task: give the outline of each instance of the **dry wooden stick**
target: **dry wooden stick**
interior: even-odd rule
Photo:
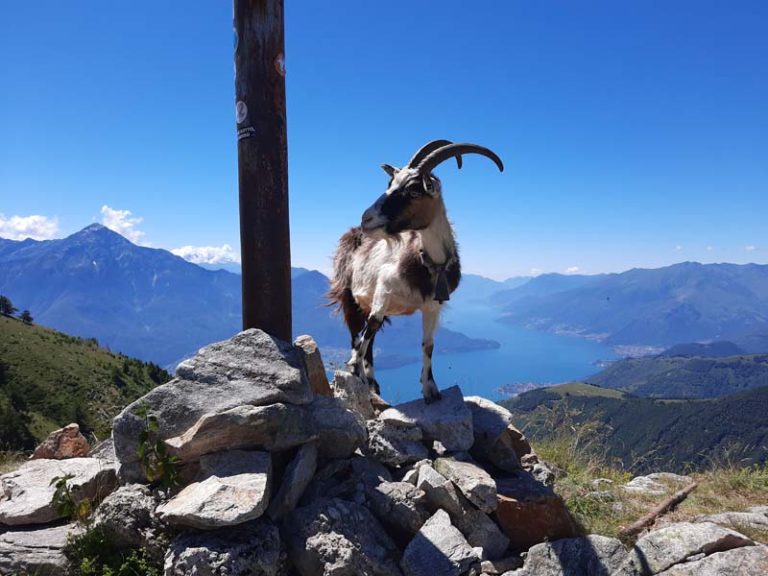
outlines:
[[[622,529],[619,533],[619,539],[626,539],[637,534],[647,527],[651,525],[662,515],[673,509],[679,504],[686,499],[688,495],[698,487],[698,483],[695,482],[674,494],[659,505],[650,512],[628,527]]]

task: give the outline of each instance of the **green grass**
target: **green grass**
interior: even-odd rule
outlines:
[[[533,443],[539,455],[558,472],[555,489],[563,498],[574,519],[585,534],[599,534],[616,537],[621,529],[636,521],[664,500],[668,495],[651,497],[625,493],[618,488],[633,477],[618,461],[607,456],[602,439],[600,423],[571,424],[567,433],[561,433]],[[656,528],[664,523],[691,521],[700,516],[730,511],[743,511],[751,507],[768,503],[768,466],[745,466],[727,460],[710,462],[710,468],[691,474],[692,480],[698,482],[698,487],[681,505],[658,521]],[[768,532],[748,527],[734,527],[757,542],[768,543]],[[595,487],[596,479],[610,480]],[[659,472],[668,471],[658,467]]]
[[[80,424],[82,432],[91,440],[102,439],[110,434],[111,421],[123,407],[157,385],[168,380],[170,375],[155,365],[110,352],[100,347],[95,340],[74,337],[36,325],[27,325],[14,318],[0,317],[0,450],[29,450],[53,430],[72,422]]]
[[[580,382],[573,382],[569,383],[546,387],[546,391],[552,393],[560,395],[561,397],[570,396],[590,397],[613,398],[624,398],[626,394],[618,390],[596,386],[591,384]]]

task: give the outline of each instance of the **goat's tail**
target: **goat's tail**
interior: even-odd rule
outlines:
[[[350,229],[341,237],[334,257],[333,274],[327,295],[328,305],[335,307],[335,312],[343,314],[345,322],[350,332],[352,348],[355,346],[355,338],[364,327],[366,317],[356,302],[352,293],[352,255],[360,246],[362,242],[362,231],[360,227]]]
[[[344,312],[345,306],[350,305],[352,277],[352,255],[360,246],[362,242],[362,231],[360,227],[354,227],[341,236],[334,258],[333,267],[333,274],[327,295],[328,305],[336,307],[336,312]]]

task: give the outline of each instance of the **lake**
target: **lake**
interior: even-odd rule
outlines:
[[[442,389],[458,384],[465,395],[480,395],[496,401],[505,397],[499,389],[503,385],[529,382],[544,383],[557,383],[584,378],[599,371],[593,363],[598,360],[609,360],[619,358],[610,347],[580,338],[539,332],[498,322],[499,311],[482,305],[472,305],[462,302],[460,306],[443,310],[442,325],[475,338],[490,338],[502,344],[498,349],[443,355],[434,354],[433,371],[438,387]],[[376,376],[382,388],[383,397],[393,404],[422,397],[419,381],[421,362],[387,370],[377,370]],[[420,356],[420,350],[414,354]]]

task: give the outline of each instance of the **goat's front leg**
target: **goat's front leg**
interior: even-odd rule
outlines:
[[[374,377],[372,350],[374,338],[384,321],[384,313],[387,307],[389,292],[384,285],[380,283],[374,295],[372,308],[363,331],[356,341],[353,351],[352,357],[348,363],[353,373],[369,385],[376,394],[380,394],[380,388]]]
[[[440,400],[441,396],[434,379],[432,369],[432,358],[434,346],[434,333],[436,329],[439,317],[441,305],[435,302],[429,304],[422,309],[422,323],[423,331],[422,348],[423,362],[421,374],[421,382],[424,401],[428,404],[434,401]]]

